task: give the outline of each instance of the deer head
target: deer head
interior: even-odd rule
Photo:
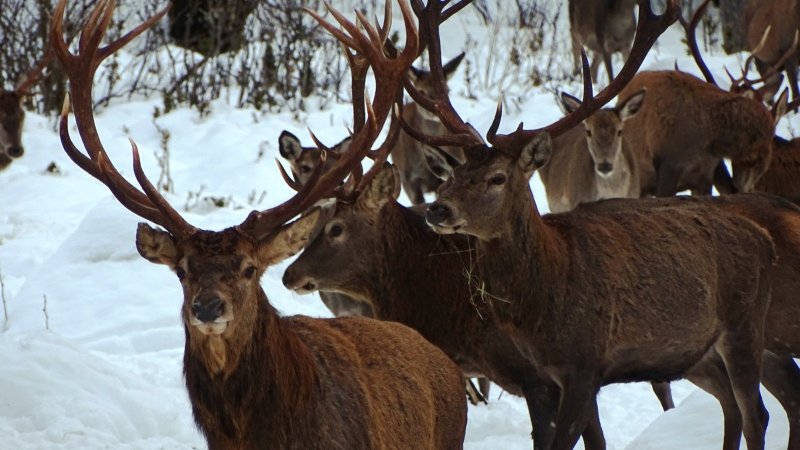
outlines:
[[[52,52],[48,50],[44,55],[23,77],[17,84],[14,90],[0,90],[0,170],[4,169],[15,159],[24,155],[24,149],[22,143],[22,136],[25,114],[22,103],[25,97],[30,94],[30,88],[42,78],[44,70],[52,58]]]
[[[431,69],[437,82],[435,99],[426,98],[406,82],[406,88],[415,100],[432,111],[436,111],[442,121],[454,134],[441,137],[425,136],[406,126],[403,130],[430,145],[458,145],[464,149],[466,161],[463,165],[453,168],[446,182],[439,188],[437,201],[427,210],[426,219],[440,233],[466,233],[485,240],[491,239],[503,231],[501,227],[519,226],[513,218],[522,216],[519,209],[535,207],[528,183],[534,171],[546,164],[552,151],[551,136],[560,135],[584,120],[621,91],[634,75],[653,43],[664,30],[678,19],[679,9],[677,1],[669,1],[664,15],[655,15],[648,1],[640,1],[640,17],[634,44],[627,61],[616,78],[597,96],[593,96],[588,61],[583,56],[584,88],[584,99],[579,107],[563,118],[543,128],[527,131],[521,126],[509,135],[497,135],[502,113],[500,105],[486,138],[494,147],[489,148],[470,125],[464,122],[452,106],[444,88],[441,68],[433,63],[442,59],[432,56],[441,51],[438,29],[431,27],[423,27],[431,56]],[[425,10],[434,19],[428,18],[427,22],[435,22],[435,16],[441,12],[441,4],[429,3]],[[449,166],[443,158],[438,158],[441,167]],[[431,146],[428,150],[436,158],[437,150]]]
[[[622,151],[623,132],[625,122],[636,115],[641,108],[645,97],[645,91],[643,90],[628,98],[621,104],[611,108],[604,108],[596,112],[582,122],[585,130],[588,149],[595,165],[595,171],[601,177],[608,177],[620,162]],[[581,102],[578,98],[562,92],[561,97],[564,107],[568,114],[580,108]]]
[[[105,46],[99,47],[112,16],[114,0],[100,0],[83,28],[77,55],[72,54],[63,38],[62,26],[66,0],[60,0],[54,13],[52,43],[70,81],[70,93],[61,115],[60,134],[64,150],[76,164],[107,186],[123,206],[138,215],[164,228],[160,230],[141,223],[137,231],[136,243],[139,253],[151,262],[166,265],[173,270],[181,283],[184,294],[182,313],[190,345],[202,345],[208,342],[238,343],[253,330],[259,311],[269,307],[258,281],[266,268],[297,252],[305,243],[319,215],[315,212],[292,222],[292,218],[307,210],[320,198],[330,194],[361,162],[378,136],[400,91],[404,74],[417,55],[417,34],[409,7],[401,1],[407,38],[405,50],[394,58],[386,57],[379,34],[367,22],[357,26],[333,11],[343,31],[313,15],[339,39],[372,67],[377,79],[377,89],[372,101],[366,103],[366,123],[359,124],[350,146],[323,175],[322,166],[317,167],[297,194],[282,204],[264,211],[253,211],[242,224],[220,231],[201,230],[186,222],[157,190],[144,174],[136,145],[132,143],[134,171],[139,187],[132,185],[112,165],[95,128],[91,97],[93,78],[97,68],[103,60],[158,21],[168,10],[163,10],[119,39]],[[69,135],[67,116],[70,109],[70,98],[80,136],[88,155],[78,150]],[[212,346],[209,368],[213,374],[221,370],[231,353],[215,351]],[[363,110],[365,103],[353,105]]]
[[[323,151],[328,150],[317,147],[306,147],[302,145],[299,139],[293,134],[284,130],[279,137],[279,151],[282,157],[289,161],[290,167],[294,178],[301,186],[306,184],[309,180],[316,167],[322,162],[322,155]],[[338,154],[347,150],[350,144],[351,138],[348,137],[343,140],[331,148],[330,150]],[[323,165],[323,171],[328,170],[334,164],[334,159],[327,159]]]

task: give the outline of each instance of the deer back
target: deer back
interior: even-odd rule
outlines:
[[[730,158],[740,170],[734,169],[734,185],[741,191],[752,190],[752,185],[769,165],[775,123],[769,111],[761,102],[743,95],[728,92],[688,74],[676,71],[647,71],[637,74],[620,94],[618,102],[623,102],[636,92],[646,88],[648,101],[644,104],[640,113],[630,120],[628,137],[640,164],[642,194],[652,194],[657,192],[657,171],[672,171],[676,179],[675,188],[670,192],[659,192],[658,195],[671,195],[682,190],[710,191],[714,171],[721,158]]]

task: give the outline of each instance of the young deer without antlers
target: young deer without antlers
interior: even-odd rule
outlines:
[[[23,100],[29,93],[30,88],[42,78],[43,73],[52,56],[51,52],[47,51],[43,57],[26,74],[23,79],[19,81],[13,90],[0,89],[0,170],[6,169],[14,160],[24,155],[24,148],[22,144],[22,133],[24,124],[25,112],[22,105]]]
[[[677,208],[642,211],[632,199],[622,211],[577,211],[540,217],[528,182],[532,173],[548,162],[552,149],[550,134],[560,135],[608,101],[630,80],[652,42],[678,16],[678,2],[670,1],[664,18],[655,16],[648,3],[640,3],[640,20],[632,54],[616,79],[595,98],[587,76],[582,108],[539,131],[520,128],[509,135],[496,135],[501,117],[498,113],[487,138],[495,147],[489,150],[444,98],[438,98],[442,118],[456,134],[448,139],[464,146],[466,160],[439,189],[437,201],[428,209],[427,220],[439,233],[465,233],[476,237],[477,278],[485,288],[485,297],[494,318],[538,370],[537,386],[561,395],[542,394],[541,409],[557,411],[553,441],[536,443],[537,448],[571,449],[592,414],[596,393],[602,384],[639,380],[668,380],[686,375],[702,386],[714,368],[729,376],[735,405],[723,404],[725,416],[740,417],[749,449],[763,449],[768,414],[760,397],[759,384],[764,325],[770,294],[770,279],[775,253],[770,235],[748,219],[718,211]],[[726,449],[738,448],[741,430],[726,430]],[[442,143],[444,139],[430,139],[430,143]],[[428,43],[438,42],[438,33]]]
[[[402,185],[412,204],[417,205],[425,202],[423,194],[435,191],[441,183],[440,179],[429,171],[426,164],[423,149],[424,144],[405,133],[401,133],[395,146],[391,153],[393,162],[400,172]],[[438,117],[415,102],[411,102],[403,106],[402,114],[404,122],[415,129],[430,135],[442,135],[448,132]],[[431,87],[432,80],[430,72],[412,66],[408,74],[410,80],[419,91],[427,95],[431,93]],[[445,79],[449,79],[455,71],[465,56],[463,52],[442,66]],[[462,152],[456,147],[447,147],[442,150],[448,152],[454,159],[463,160]]]
[[[793,42],[800,27],[800,0],[750,0],[745,8],[746,40],[747,48],[752,51],[755,58],[757,71],[767,78],[765,86],[761,89],[764,99],[772,99],[779,90],[782,78],[773,68],[793,46]],[[796,47],[778,70],[782,69],[786,72],[791,90],[793,99],[800,98],[800,91],[798,87],[798,64],[800,56],[800,51]]]
[[[404,325],[361,318],[323,320],[303,317],[281,317],[271,305],[258,281],[266,268],[301,249],[313,227],[317,213],[286,223],[332,190],[358,165],[377,137],[400,89],[403,75],[417,54],[417,34],[408,4],[400,2],[406,29],[406,49],[396,58],[387,58],[381,49],[384,37],[372,40],[378,33],[363,19],[359,28],[331,9],[346,32],[313,16],[370,64],[376,75],[377,89],[365,123],[354,136],[351,147],[325,175],[317,170],[305,189],[284,203],[269,210],[252,212],[242,224],[220,231],[200,230],[187,223],[157,191],[144,174],[134,145],[134,172],[142,190],[129,183],[115,170],[99,139],[93,120],[91,93],[93,74],[102,60],[159,20],[166,9],[107,47],[98,48],[112,15],[113,0],[99,2],[84,28],[78,55],[72,55],[61,37],[65,0],[60,0],[53,18],[53,44],[69,78],[76,122],[88,157],[79,151],[69,137],[65,107],[60,126],[63,148],[77,165],[105,184],[128,210],[167,229],[163,232],[141,223],[137,231],[137,250],[149,261],[169,266],[177,274],[184,291],[182,314],[186,335],[184,374],[194,416],[211,449],[301,448],[306,449],[399,448],[461,449],[467,414],[459,370],[442,352]]]
[[[612,57],[613,53],[621,53],[624,59],[628,58],[636,27],[634,12],[635,0],[569,0],[569,19],[573,53],[576,73],[580,71],[581,65],[580,53],[582,47],[586,47],[594,53],[591,69],[593,79],[597,78],[601,58],[604,63],[609,80],[613,79]]]
[[[627,137],[638,156],[642,195],[670,196],[687,189],[698,195],[709,195],[713,184],[723,193],[750,191],[768,166],[771,155],[775,125],[782,112],[771,113],[762,102],[752,97],[752,92],[735,93],[723,90],[717,87],[698,50],[694,31],[708,2],[705,2],[694,15],[690,25],[685,25],[687,37],[693,56],[708,82],[678,71],[646,71],[638,73],[618,96],[620,104],[639,91],[646,88],[648,100],[638,115],[629,121]],[[723,158],[731,158],[733,167],[732,185],[722,162]],[[785,95],[779,104],[784,105]]]
[[[539,171],[546,190],[550,212],[562,212],[570,210],[581,203],[608,198],[639,198],[640,192],[638,166],[635,154],[626,139],[625,126],[626,122],[638,113],[645,98],[645,91],[641,91],[616,107],[608,107],[599,110],[583,121],[583,127],[576,127],[553,140],[553,156],[548,164]],[[580,100],[566,93],[561,93],[562,101],[568,113],[577,110],[580,106]]]
[[[466,375],[484,375],[512,394],[528,397],[533,394],[528,385],[535,375],[535,368],[518,351],[514,345],[490,319],[486,307],[480,299],[480,286],[470,284],[474,263],[471,239],[463,236],[439,236],[426,225],[424,218],[396,202],[400,187],[398,173],[389,166],[381,172],[354,198],[339,199],[332,214],[297,259],[285,272],[283,280],[285,286],[299,293],[308,293],[315,290],[343,293],[370,303],[374,308],[377,318],[399,322],[414,328],[458,363]],[[604,441],[598,422],[590,429],[584,437],[588,449],[604,449]],[[538,411],[530,409],[532,426],[541,434],[551,432],[550,418],[538,415]]]

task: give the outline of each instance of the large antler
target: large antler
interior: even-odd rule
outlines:
[[[529,140],[539,133],[546,131],[555,137],[562,134],[578,124],[617,95],[636,73],[648,52],[657,39],[681,15],[678,0],[668,0],[666,10],[661,16],[654,13],[648,0],[639,0],[639,18],[635,39],[628,59],[622,69],[609,85],[594,97],[587,60],[584,54],[583,59],[584,94],[582,104],[578,109],[559,120],[543,128],[526,130],[521,123],[517,130],[507,135],[496,135],[502,115],[502,109],[499,105],[493,122],[487,134],[487,140],[498,149],[512,149]],[[483,141],[473,127],[463,121],[453,107],[448,98],[441,63],[440,42],[438,28],[430,26],[421,30],[427,40],[435,89],[433,98],[428,98],[416,90],[408,81],[405,85],[406,89],[415,101],[425,108],[435,112],[445,125],[453,134],[446,136],[425,136],[403,123],[403,128],[416,139],[431,145],[449,145],[466,147],[483,145]],[[427,17],[420,17],[420,23],[432,24],[437,22],[441,12],[442,2],[431,1],[423,12]]]
[[[680,22],[685,31],[687,43],[694,60],[707,82],[718,86],[711,72],[704,61],[700,52],[696,37],[696,28],[703,16],[711,0],[705,0],[698,8],[692,16],[691,21],[686,21],[682,14],[680,17]]]
[[[44,78],[46,73],[46,68],[54,56],[52,49],[50,45],[45,45],[44,54],[24,75],[19,81],[15,87],[16,94],[21,97],[29,94],[30,88]]]
[[[72,54],[63,38],[63,18],[67,0],[60,0],[55,10],[51,39],[54,50],[70,80],[70,91],[76,123],[88,156],[79,151],[70,138],[67,121],[69,99],[65,103],[60,123],[61,140],[66,152],[77,165],[106,185],[123,206],[140,216],[162,226],[179,238],[192,234],[197,230],[182,218],[169,204],[146,177],[140,163],[137,148],[133,145],[134,172],[142,191],[129,183],[113,166],[99,138],[94,121],[91,96],[93,78],[97,68],[103,60],[154,24],[167,12],[166,8],[119,39],[103,47],[99,47],[114,10],[114,0],[100,0],[82,30],[77,54]],[[375,73],[378,87],[374,99],[366,104],[367,118],[363,128],[355,134],[350,148],[328,172],[321,174],[321,167],[297,194],[282,204],[262,212],[255,211],[238,227],[241,231],[259,239],[270,235],[281,225],[309,207],[325,194],[334,189],[355,165],[359,164],[377,137],[391,109],[391,105],[402,85],[402,77],[416,56],[418,42],[416,28],[412,20],[410,6],[400,1],[406,28],[406,51],[393,60],[384,56],[381,43],[372,39],[372,30],[367,28],[368,36],[362,33],[338,13],[334,14],[347,32],[340,31],[325,21],[320,22],[348,47],[367,60]]]

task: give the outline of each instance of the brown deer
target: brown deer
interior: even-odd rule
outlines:
[[[800,138],[787,140],[775,135],[773,142],[773,152],[771,161],[767,170],[759,179],[754,188],[755,191],[766,192],[780,196],[800,206]]]
[[[739,93],[725,91],[717,87],[698,50],[694,30],[708,4],[707,0],[696,12],[690,24],[686,25],[687,37],[693,56],[708,82],[679,71],[646,71],[638,73],[618,96],[620,104],[643,89],[647,90],[648,100],[638,115],[630,120],[627,137],[639,158],[642,195],[670,196],[687,189],[698,195],[709,195],[714,184],[724,193],[732,191],[747,192],[752,190],[757,180],[769,165],[776,122],[782,112],[771,113],[762,102],[752,97],[749,90]],[[722,163],[723,158],[730,158],[734,167],[731,186],[723,188],[721,180],[728,178],[727,171]],[[784,105],[784,95],[778,104]]]
[[[401,133],[397,143],[392,152],[392,161],[400,170],[402,186],[413,205],[425,203],[424,193],[435,191],[441,183],[440,179],[431,173],[426,166],[422,149],[423,144],[406,133]],[[421,107],[416,103],[412,102],[404,105],[402,112],[403,120],[410,126],[426,134],[433,135],[447,134],[447,130],[436,115]],[[419,91],[427,94],[431,93],[430,86],[432,81],[430,72],[412,66],[409,72],[409,79]],[[466,55],[462,52],[443,66],[443,72],[446,78],[450,78]],[[443,149],[459,160],[463,160],[463,155],[458,148],[448,147]]]
[[[651,208],[693,207],[706,209],[713,208],[746,217],[765,228],[773,238],[777,252],[778,262],[773,274],[771,300],[766,319],[764,365],[762,373],[762,382],[779,401],[786,411],[789,421],[789,449],[800,448],[800,371],[792,358],[800,356],[800,335],[797,331],[797,319],[800,315],[800,303],[797,299],[797,293],[800,289],[800,208],[785,199],[768,194],[752,193],[715,197],[703,196],[642,199],[638,204],[642,207]],[[604,201],[590,207],[590,212],[602,209],[613,211],[630,207],[628,202]],[[730,389],[722,384],[715,388],[722,388],[721,397],[731,404],[735,402],[732,393],[725,393]],[[726,416],[726,420],[739,420],[739,418]]]
[[[634,13],[635,0],[568,0],[570,30],[575,67],[575,73],[579,73],[581,66],[581,50],[584,46],[594,53],[591,69],[592,79],[597,79],[600,60],[604,62],[609,81],[613,78],[612,55],[619,52],[627,61],[636,28],[636,21]]]
[[[134,144],[134,171],[141,190],[124,179],[111,163],[94,125],[91,97],[92,80],[99,63],[165,15],[165,9],[115,42],[98,49],[111,18],[114,0],[99,1],[82,32],[78,55],[72,55],[61,37],[66,0],[60,0],[53,18],[53,45],[68,77],[76,123],[88,156],[79,151],[70,138],[67,121],[68,101],[61,116],[60,133],[64,150],[77,165],[106,185],[123,206],[145,219],[164,227],[165,232],[140,223],[136,238],[138,252],[151,262],[168,265],[176,274],[184,290],[182,314],[186,335],[184,374],[195,420],[211,449],[307,448],[311,449],[394,448],[461,449],[467,416],[460,371],[443,353],[412,330],[399,324],[362,318],[314,319],[300,316],[281,317],[270,304],[258,280],[266,268],[298,251],[305,243],[318,214],[309,214],[293,222],[288,222],[338,186],[342,179],[358,166],[381,130],[400,89],[403,75],[417,54],[417,32],[409,6],[400,0],[406,36],[405,50],[394,59],[384,55],[379,34],[365,19],[357,26],[331,9],[343,29],[331,25],[312,12],[319,22],[372,67],[378,85],[364,124],[354,136],[351,147],[326,174],[318,170],[302,192],[270,210],[252,212],[242,224],[218,232],[193,228],[158,192],[143,172]],[[364,108],[363,97],[354,100],[354,108]]]
[[[772,99],[779,90],[782,80],[778,71],[773,70],[774,66],[782,60],[785,52],[792,51],[778,69],[782,69],[786,72],[791,90],[793,99],[800,98],[800,91],[798,87],[797,73],[800,54],[796,46],[792,50],[794,40],[800,28],[800,0],[750,0],[745,7],[744,16],[744,22],[746,26],[746,45],[755,58],[756,68],[764,76],[768,76],[765,85],[760,90],[764,99]]]
[[[618,77],[596,97],[591,97],[591,80],[586,76],[582,108],[541,130],[520,129],[508,135],[497,135],[501,114],[497,114],[487,136],[494,148],[489,149],[443,97],[432,100],[455,135],[428,141],[433,144],[460,143],[467,159],[439,189],[437,201],[430,207],[425,219],[440,233],[465,233],[476,237],[477,279],[483,288],[483,300],[497,322],[538,370],[538,386],[560,387],[560,396],[541,408],[556,408],[555,437],[541,448],[571,449],[591,416],[595,395],[603,384],[636,380],[668,380],[687,375],[703,387],[714,371],[727,375],[736,402],[732,408],[725,404],[725,416],[741,414],[745,438],[750,449],[763,449],[768,415],[758,392],[765,322],[770,293],[770,279],[775,256],[772,240],[763,228],[740,216],[698,208],[667,208],[643,211],[633,199],[620,211],[593,211],[589,205],[578,211],[540,217],[529,184],[532,173],[548,162],[552,148],[550,134],[560,135],[607,102],[628,82],[658,34],[677,18],[679,7],[670,1],[665,16],[655,16],[647,2],[640,3],[640,18],[633,51]],[[726,448],[737,448],[742,430],[726,430]],[[435,51],[439,31],[427,28],[430,51]]]
[[[556,213],[570,210],[581,203],[608,198],[638,198],[640,194],[638,164],[635,154],[626,140],[625,123],[638,113],[646,96],[644,90],[615,107],[607,107],[599,110],[583,121],[583,127],[575,127],[553,140],[553,155],[549,163],[540,169],[540,175],[546,189],[550,211]],[[567,113],[577,110],[581,104],[580,100],[563,92],[560,96]]]
[[[6,169],[14,160],[23,156],[24,152],[22,141],[22,135],[24,124],[25,112],[22,104],[25,97],[29,95],[31,87],[37,83],[44,76],[44,72],[52,57],[52,52],[46,51],[44,55],[25,75],[17,84],[13,90],[0,89],[0,170]]]
[[[337,200],[335,211],[321,227],[319,232],[284,274],[283,282],[286,287],[302,294],[314,291],[342,293],[372,305],[377,318],[399,322],[412,327],[456,361],[466,375],[484,375],[512,394],[525,396],[530,407],[534,403],[529,385],[535,376],[535,369],[518,351],[512,342],[490,319],[484,305],[477,303],[479,286],[469,284],[471,272],[475,264],[471,239],[463,236],[439,236],[426,225],[424,218],[414,211],[399,204],[400,180],[395,168],[387,167],[359,192]],[[598,420],[583,434],[587,449],[604,449],[605,444]],[[535,435],[543,436],[553,431],[549,424],[553,417],[545,417],[532,408],[530,414]]]

